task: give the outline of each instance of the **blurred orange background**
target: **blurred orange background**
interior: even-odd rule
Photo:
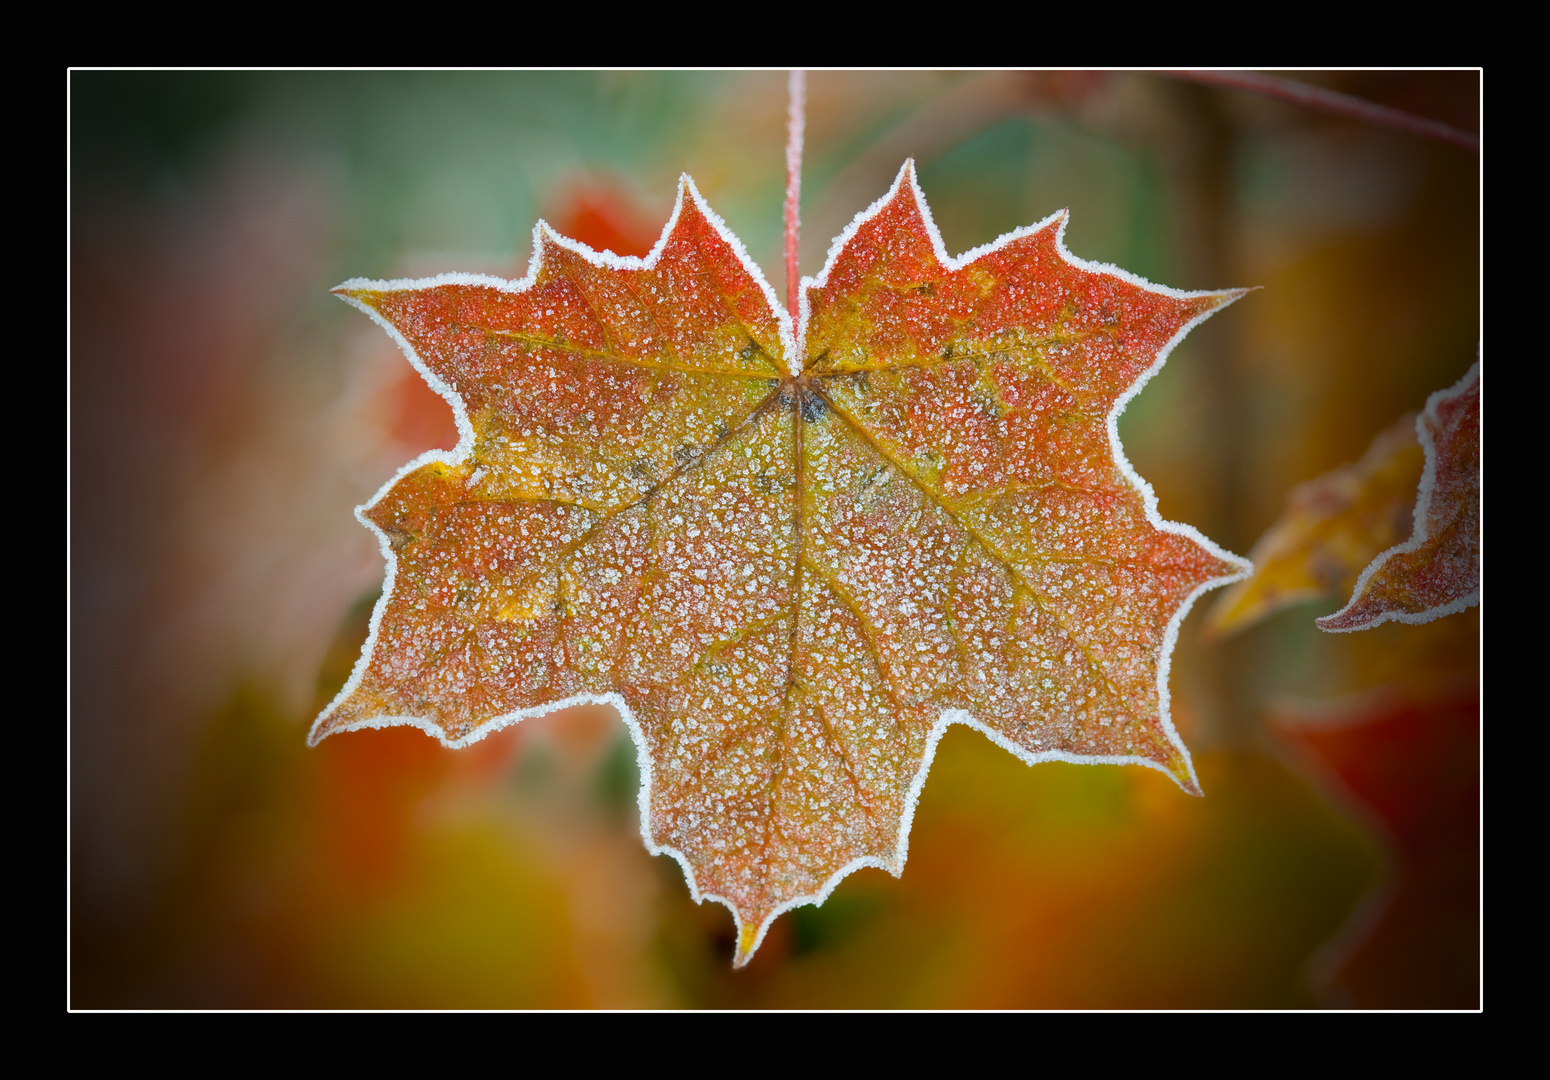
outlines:
[[[902,879],[864,869],[823,905],[782,916],[748,969],[731,971],[731,914],[692,903],[676,863],[648,856],[639,838],[633,747],[611,710],[580,708],[526,722],[459,752],[408,728],[354,733],[305,748],[306,726],[349,675],[383,576],[382,556],[350,511],[417,453],[456,441],[450,415],[376,326],[327,294],[342,279],[475,271],[522,275],[536,217],[593,246],[640,254],[656,239],[685,171],[778,284],[785,108],[784,73],[73,73],[71,77],[69,894],[68,1001],[74,1008],[805,1007],[1163,1008],[1474,1007],[1479,1004],[1479,613],[1329,636],[1311,622],[1347,598],[1302,604],[1221,642],[1200,637],[1206,599],[1185,622],[1172,673],[1175,718],[1196,759],[1206,797],[1195,800],[1149,769],[1020,763],[965,727],[949,730],[924,789]],[[1373,436],[1465,372],[1480,342],[1480,161],[1475,153],[1242,93],[1141,73],[811,73],[801,263],[815,274],[832,237],[913,158],[947,245],[955,254],[1069,206],[1069,249],[1178,288],[1262,287],[1194,332],[1119,421],[1127,455],[1158,492],[1162,513],[1246,554],[1293,486],[1360,456]],[[1471,72],[1290,73],[1295,77],[1477,131],[1481,75]]]

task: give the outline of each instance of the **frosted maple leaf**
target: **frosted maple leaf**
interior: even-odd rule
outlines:
[[[1419,624],[1478,605],[1480,597],[1481,553],[1481,474],[1480,367],[1478,360],[1454,386],[1432,393],[1415,421],[1415,430],[1425,455],[1425,466],[1418,486],[1410,538],[1376,556],[1357,579],[1351,599],[1341,610],[1315,620],[1321,630],[1347,632],[1371,628],[1389,620]]]
[[[781,911],[823,900],[844,876],[865,865],[902,873],[912,816],[937,743],[948,724],[968,724],[1028,763],[1054,760],[1149,765],[1198,792],[1190,756],[1169,718],[1168,663],[1183,616],[1202,591],[1243,576],[1249,566],[1187,526],[1165,521],[1120,448],[1115,419],[1188,330],[1242,292],[1178,292],[1073,256],[1063,247],[1064,212],[950,259],[907,162],[890,190],[837,237],[820,275],[802,281],[796,318],[783,309],[758,268],[685,176],[661,239],[644,259],[595,252],[537,224],[530,273],[519,282],[458,273],[419,281],[350,281],[336,291],[381,324],[457,416],[458,446],[413,460],[356,513],[380,539],[388,577],[353,677],[313,725],[311,741],[342,731],[407,723],[457,748],[527,717],[586,701],[613,704],[631,730],[641,770],[640,827],[647,849],[679,861],[695,898],[723,902],[737,919],[736,965],[745,964]]]

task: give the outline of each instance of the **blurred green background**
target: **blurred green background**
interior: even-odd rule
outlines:
[[[1019,763],[964,727],[946,735],[920,805],[902,880],[868,869],[844,881],[827,904],[783,916],[748,969],[731,972],[732,918],[720,905],[694,906],[675,863],[647,856],[637,832],[635,765],[623,725],[606,709],[551,714],[454,753],[413,730],[365,731],[304,748],[306,725],[349,674],[382,576],[381,555],[350,513],[413,455],[454,441],[450,414],[370,321],[327,294],[342,279],[473,271],[524,274],[535,218],[596,246],[643,253],[669,214],[678,174],[686,171],[779,288],[785,73],[72,73],[70,80],[70,1003],[77,1007],[1470,1007],[1478,1003],[1478,835],[1468,827],[1415,840],[1343,778],[1327,746],[1297,736],[1298,716],[1358,724],[1398,701],[1447,737],[1441,759],[1391,740],[1377,749],[1408,791],[1448,790],[1467,826],[1478,797],[1438,772],[1478,760],[1478,613],[1350,635],[1321,635],[1311,623],[1345,598],[1293,608],[1226,642],[1200,640],[1201,609],[1186,621],[1173,668],[1176,722],[1196,756],[1206,798],[1192,799],[1149,770]],[[1178,288],[1263,287],[1194,332],[1119,422],[1127,454],[1159,494],[1161,511],[1243,554],[1267,528],[1292,486],[1359,456],[1373,435],[1466,371],[1479,342],[1479,157],[1465,151],[1232,91],[1134,73],[814,73],[809,86],[801,271],[816,274],[831,239],[913,158],[948,247],[956,253],[1069,206],[1069,249]],[[1342,72],[1294,76],[1476,130],[1478,72]]]

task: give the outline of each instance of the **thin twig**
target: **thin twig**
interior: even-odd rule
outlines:
[[[799,305],[798,300],[799,284],[798,253],[801,169],[805,118],[805,70],[792,70],[788,82],[788,139],[786,149],[787,181],[784,216],[785,230],[786,301],[794,329],[798,320]]]
[[[1205,84],[1255,93],[1333,114],[1395,129],[1414,135],[1446,142],[1479,153],[1479,137],[1440,121],[1419,116],[1353,96],[1293,80],[1254,72],[1189,70],[1163,72],[1170,76]]]

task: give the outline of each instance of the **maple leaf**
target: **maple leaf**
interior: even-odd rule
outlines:
[[[1022,759],[1147,764],[1198,792],[1189,754],[1169,719],[1168,665],[1180,622],[1197,595],[1249,569],[1188,526],[1166,522],[1120,449],[1115,419],[1186,332],[1242,292],[1179,293],[1071,256],[1062,243],[1064,213],[949,259],[907,162],[890,190],[835,240],[822,274],[802,281],[796,326],[756,267],[686,176],[658,245],[643,259],[596,252],[537,224],[530,273],[520,283],[457,273],[420,281],[350,281],[336,290],[382,325],[457,415],[459,447],[412,461],[357,514],[379,536],[389,571],[352,679],[315,723],[310,740],[364,727],[413,724],[455,748],[525,717],[584,701],[617,706],[638,746],[642,834],[648,850],[678,859],[694,896],[726,903],[738,924],[735,964],[745,964],[779,912],[824,899],[843,876],[864,865],[902,873],[915,803],[940,736],[949,723],[970,724]]]
[[[1480,403],[1478,360],[1454,386],[1431,394],[1414,426],[1426,458],[1418,490],[1410,538],[1375,557],[1358,578],[1350,602],[1338,612],[1315,620],[1321,630],[1347,632],[1371,628],[1391,619],[1416,625],[1477,605],[1480,593]]]
[[[1415,429],[1416,414],[1410,413],[1378,435],[1358,462],[1341,466],[1292,490],[1280,517],[1255,544],[1248,557],[1254,566],[1253,576],[1226,589],[1211,608],[1206,625],[1207,633],[1221,637],[1241,630],[1286,607],[1331,595],[1348,593],[1361,570],[1378,554],[1408,535],[1412,523],[1417,475],[1422,472],[1423,454]]]

